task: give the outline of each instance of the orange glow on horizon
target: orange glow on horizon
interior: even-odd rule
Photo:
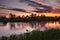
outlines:
[[[59,13],[34,13],[38,16],[45,15],[46,16],[53,17],[57,16],[58,18],[60,15]]]
[[[60,16],[60,13],[54,12],[52,12],[48,13],[50,12],[46,13],[38,13],[30,11],[29,10],[30,13],[21,12],[17,11],[9,10],[4,9],[0,9],[1,12],[0,13],[3,13],[10,14],[11,13],[16,15],[17,16],[21,16],[22,18],[23,15],[26,16],[28,15],[29,16],[32,14],[36,14],[38,16],[39,14],[39,16],[43,15],[52,17],[59,16]],[[7,17],[9,16],[8,14]],[[5,12],[3,12],[3,11],[4,11]],[[0,14],[0,15],[1,15],[2,14]],[[6,15],[5,14],[5,16],[6,16]]]
[[[60,14],[56,13],[55,14],[53,13],[44,13],[45,16],[49,16],[53,17],[58,16],[59,18]]]
[[[56,13],[57,14],[51,13],[32,13],[37,15],[35,16],[39,16],[44,15],[50,17],[55,17],[55,16],[59,17],[60,15],[60,14]],[[19,13],[14,14],[17,16],[15,17],[20,16],[21,18],[24,14],[24,17],[29,16],[32,14],[30,13],[20,13],[22,14]],[[5,17],[9,18],[9,14],[8,16]]]

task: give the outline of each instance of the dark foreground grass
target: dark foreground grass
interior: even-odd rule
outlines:
[[[2,36],[0,40],[60,40],[60,29],[52,29],[50,30],[42,31],[36,30],[29,33],[26,33],[18,35],[11,35],[10,37],[6,37]]]

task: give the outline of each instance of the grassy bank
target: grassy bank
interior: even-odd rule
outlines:
[[[2,36],[0,40],[59,40],[60,38],[60,29],[53,29],[49,30],[43,31],[36,30],[29,33],[22,34],[18,35],[11,35],[10,37],[6,37]]]

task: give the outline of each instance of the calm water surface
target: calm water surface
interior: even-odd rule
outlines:
[[[28,32],[31,32],[33,30],[38,30],[42,31],[47,30],[54,28],[54,29],[59,28],[60,30],[60,22],[38,22],[40,23],[36,22],[31,22],[33,23],[26,22],[28,23],[24,22],[19,22],[9,23],[3,24],[5,23],[0,22],[0,37],[3,36],[8,36],[16,34],[20,34]]]

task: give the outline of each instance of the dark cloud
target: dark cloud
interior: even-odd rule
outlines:
[[[35,7],[36,11],[35,9],[35,12],[51,12],[52,11],[52,7],[46,5],[42,5],[42,4],[37,3],[35,4],[29,4],[30,6]],[[42,10],[42,8],[43,8],[43,9]]]
[[[44,9],[39,8],[35,8],[37,9],[33,11],[36,12],[40,13],[39,12],[41,13],[46,12],[51,12],[53,10],[52,7],[43,5],[41,7]]]
[[[30,2],[32,0],[19,0],[19,2]]]
[[[37,7],[41,7],[42,5],[42,4],[32,1],[28,4],[28,6]]]
[[[0,7],[0,9],[4,9],[16,11],[28,13],[26,10],[17,8],[8,8]]]
[[[60,9],[55,9],[55,12],[60,13]]]
[[[29,0],[27,0],[19,0],[19,2],[25,2]]]
[[[34,1],[28,0],[20,0],[20,2],[25,2],[29,5],[27,6],[38,7],[42,7],[47,8],[51,8],[51,7],[44,5],[43,5],[40,3]]]
[[[0,4],[0,6],[5,6],[1,4]]]
[[[28,0],[20,0],[19,2],[23,3],[24,2],[28,4],[28,6],[37,7],[35,6],[39,6],[42,5],[34,1]]]
[[[1,4],[0,3],[0,7],[5,7],[5,5]]]
[[[22,9],[15,8],[12,8],[8,10],[12,10],[22,12],[26,12],[26,10]]]
[[[60,4],[60,0],[55,1],[59,4]]]
[[[45,5],[40,4],[42,3],[38,3],[34,1],[28,0],[20,0],[20,2],[25,2],[29,5],[28,6],[34,7],[35,8],[34,12],[51,12],[52,8],[52,7]],[[44,9],[41,9],[42,8]]]
[[[60,9],[58,9],[56,10],[60,12]]]
[[[7,8],[0,6],[0,9],[9,9]]]
[[[33,11],[35,12],[40,13],[48,12],[51,12],[53,10],[51,9],[42,9],[36,8],[37,9]]]

